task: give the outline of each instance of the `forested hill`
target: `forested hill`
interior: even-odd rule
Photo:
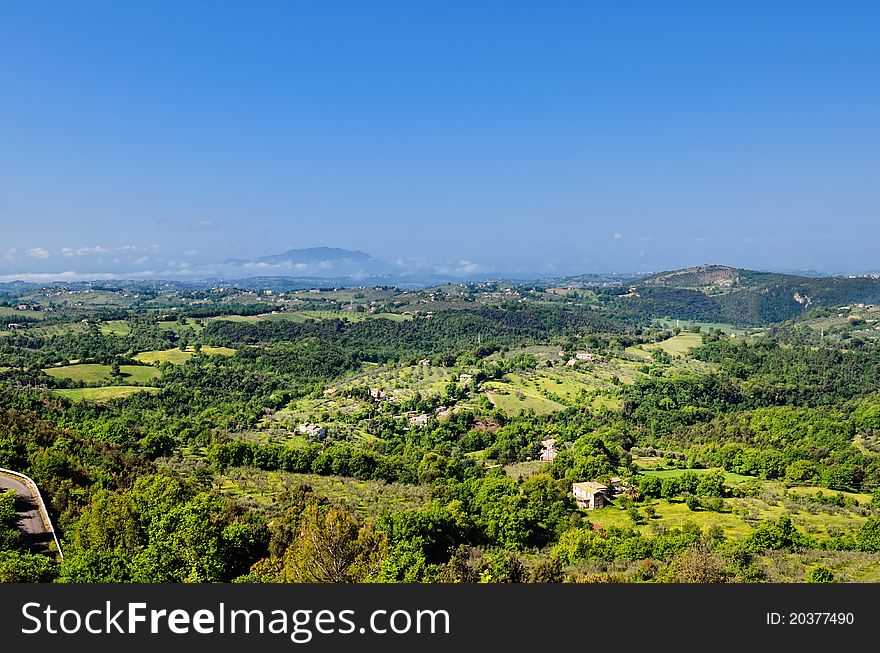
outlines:
[[[619,301],[614,303],[613,309],[621,315],[637,314],[661,318],[688,319],[709,322],[721,322],[752,326],[773,324],[793,319],[812,307],[834,307],[853,304],[880,304],[880,277],[811,277],[745,270],[715,265],[706,265],[661,273],[639,280],[626,292],[619,289],[604,289],[604,293],[618,295]]]

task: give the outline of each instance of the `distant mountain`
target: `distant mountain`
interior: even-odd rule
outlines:
[[[330,247],[314,247],[302,249],[291,249],[281,254],[264,256],[255,260],[273,265],[292,264],[305,264],[310,265],[331,262],[354,262],[364,264],[368,264],[376,262],[370,255],[361,251]]]
[[[251,260],[245,259],[228,259],[222,263],[222,272],[235,276],[250,276],[255,274],[291,275],[301,277],[328,278],[351,277],[360,278],[386,274],[392,271],[392,266],[373,258],[365,252],[332,247],[313,247],[301,249],[291,249],[283,253],[263,256]]]

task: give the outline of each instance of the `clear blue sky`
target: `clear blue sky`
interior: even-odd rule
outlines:
[[[0,13],[0,275],[28,272],[156,272],[209,269],[210,262],[322,245],[359,249],[387,262],[467,270],[584,272],[658,270],[709,261],[763,269],[880,270],[880,1],[646,2],[381,2],[4,2]]]

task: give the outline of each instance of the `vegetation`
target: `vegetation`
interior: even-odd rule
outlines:
[[[46,499],[65,553],[63,564],[29,550],[19,536],[11,497],[0,494],[0,581],[117,582],[839,582],[880,580],[880,312],[872,306],[876,280],[807,279],[710,266],[629,281],[626,286],[586,277],[552,287],[494,282],[420,289],[302,289],[273,282],[270,288],[162,287],[145,282],[40,287],[23,284],[5,287],[0,338],[0,465],[35,477]],[[603,508],[579,511],[571,492],[575,482],[622,485]]]

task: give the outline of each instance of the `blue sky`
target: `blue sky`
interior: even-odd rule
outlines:
[[[876,245],[880,230],[880,2],[793,2],[384,2],[76,2],[2,3],[0,14],[0,278],[35,273],[199,275],[226,258],[252,258],[293,247],[332,246],[362,250],[403,269],[438,269],[454,273],[531,271],[553,273],[657,270],[711,262],[766,269],[860,272],[880,270]]]

